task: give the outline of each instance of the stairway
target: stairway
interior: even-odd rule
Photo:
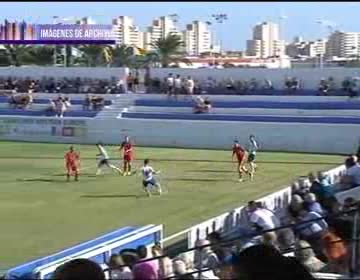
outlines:
[[[132,94],[122,94],[112,100],[112,104],[109,106],[107,106],[101,111],[97,114],[96,119],[104,119],[115,118],[119,117],[120,114],[130,106],[134,105],[135,96]]]

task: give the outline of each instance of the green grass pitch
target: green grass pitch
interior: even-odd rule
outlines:
[[[1,223],[0,244],[1,251],[0,258],[1,269],[5,269],[25,261],[52,253],[64,248],[127,225],[165,224],[165,237],[245,203],[247,200],[259,198],[282,188],[299,176],[306,175],[309,171],[326,170],[341,163],[343,159],[339,156],[281,153],[259,152],[257,160],[259,169],[254,181],[237,182],[236,166],[231,161],[231,151],[209,150],[175,149],[136,147],[136,165],[140,166],[146,156],[152,160],[151,165],[156,169],[162,170],[161,182],[169,192],[162,196],[144,197],[141,188],[141,177],[137,176],[122,177],[114,173],[98,177],[94,177],[97,151],[95,146],[77,145],[76,149],[81,152],[83,173],[80,178],[80,182],[65,183],[63,156],[69,145],[51,144],[0,142],[0,219]],[[106,147],[112,157],[120,158],[116,147]]]

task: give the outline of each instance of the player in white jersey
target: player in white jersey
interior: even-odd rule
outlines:
[[[257,166],[255,162],[256,154],[259,147],[254,135],[250,135],[249,140],[248,148],[247,149],[249,153],[248,160],[249,165],[250,163],[250,170],[249,175],[250,173],[250,179],[253,180],[254,174]]]
[[[151,192],[150,191],[149,186],[153,186],[157,188],[158,189],[158,193],[161,195],[162,192],[160,184],[158,183],[154,177],[154,175],[160,173],[159,171],[155,171],[149,164],[149,159],[145,159],[144,161],[144,165],[141,169],[141,170],[143,177],[143,187],[148,196],[151,196]]]
[[[122,173],[121,169],[118,168],[110,163],[110,158],[107,152],[103,146],[102,143],[97,143],[96,145],[99,151],[99,154],[97,155],[99,158],[99,162],[98,162],[96,175],[100,175],[101,174],[101,170],[104,165],[114,170],[115,170],[121,174]]]

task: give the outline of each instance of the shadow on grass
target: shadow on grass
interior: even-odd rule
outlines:
[[[187,178],[168,178],[165,180],[170,181],[177,181],[194,182],[232,182],[235,180],[225,179],[221,179],[223,178],[217,179],[211,179]]]
[[[106,195],[83,195],[79,197],[84,198],[139,198],[147,196],[145,194],[141,195],[127,194],[122,195],[120,194],[108,194],[110,195],[104,194]]]
[[[26,179],[17,179],[17,181],[26,182],[59,182],[66,183],[66,181],[64,178],[63,180],[59,179],[39,178],[27,178],[29,179],[24,178]]]

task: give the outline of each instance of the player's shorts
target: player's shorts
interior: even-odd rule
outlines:
[[[78,170],[77,166],[74,164],[67,164],[66,168],[68,172],[69,173],[73,172],[77,172]]]
[[[98,167],[100,167],[104,165],[109,166],[109,160],[107,159],[101,159],[98,164]]]
[[[251,153],[250,153],[248,157],[248,161],[249,163],[255,161],[256,155],[257,154]]]
[[[145,188],[149,186],[149,185],[154,186],[156,185],[156,181],[154,177],[150,180],[143,180],[143,185]]]
[[[130,155],[124,155],[123,160],[126,162],[131,162],[132,160],[132,156]]]

